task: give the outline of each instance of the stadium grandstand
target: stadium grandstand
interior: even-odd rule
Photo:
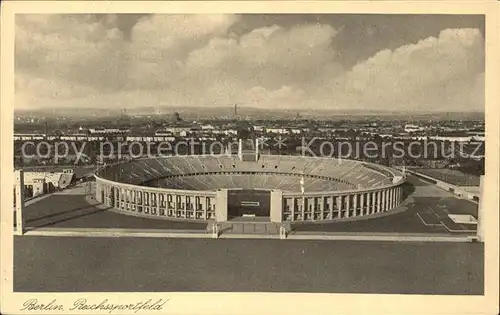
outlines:
[[[350,160],[327,158],[269,155],[260,155],[258,148],[258,141],[254,139],[254,146],[246,139],[239,142],[238,155],[199,155],[139,158],[125,163],[117,163],[101,169],[96,175],[96,199],[101,202],[125,214],[135,215],[167,219],[208,220],[225,221],[231,218],[246,216],[259,216],[268,218],[272,222],[321,221],[351,219],[360,216],[374,215],[394,209],[402,202],[402,184],[406,181],[403,173],[388,167]]]

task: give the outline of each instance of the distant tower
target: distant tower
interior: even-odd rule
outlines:
[[[234,117],[237,118],[238,116],[238,106],[236,103],[234,106]]]
[[[48,125],[47,121],[45,121],[44,128],[45,128],[44,131],[44,135],[46,141],[48,138]]]
[[[178,112],[174,112],[172,118],[172,119],[174,122],[178,122],[182,121],[182,119],[179,113]]]

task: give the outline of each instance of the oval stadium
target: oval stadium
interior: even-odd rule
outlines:
[[[170,220],[209,221],[221,222],[240,219],[251,218],[278,223],[322,222],[348,220],[377,216],[397,208],[402,201],[404,174],[397,170],[376,164],[335,158],[273,155],[259,154],[257,140],[253,149],[244,146],[240,140],[237,154],[171,156],[142,158],[104,167],[96,172],[96,200],[123,214]]]

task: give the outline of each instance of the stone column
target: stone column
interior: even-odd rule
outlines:
[[[121,187],[116,187],[116,208],[121,209],[122,207],[122,199],[123,197]]]
[[[382,212],[386,211],[386,201],[387,199],[386,194],[387,190],[382,190],[384,191],[381,191],[382,196],[382,200],[381,205],[382,207],[380,212]]]
[[[388,189],[387,192],[386,207],[386,211],[390,210],[391,208],[391,195],[392,189]]]
[[[142,212],[143,210],[143,194],[142,190],[140,190],[136,192],[137,194],[137,210]]]
[[[198,196],[195,196],[194,199],[194,218],[197,219],[198,219],[198,215],[200,211],[201,209],[202,211],[202,207],[200,199],[202,199]]]
[[[100,188],[99,195],[100,200],[99,200],[104,206],[105,204],[105,200],[106,196],[105,185],[102,183],[99,184]]]
[[[146,213],[146,210],[149,215],[151,212],[151,207],[152,203],[151,192],[149,190],[145,190],[147,191],[144,191],[144,197],[145,203],[144,201],[145,207],[145,211]]]
[[[190,210],[191,205],[190,196],[186,195],[182,198],[184,198],[185,210],[185,218],[188,218],[188,214]]]
[[[383,212],[384,210],[384,192],[382,189],[380,192],[379,190],[380,201],[379,203],[380,207],[378,211],[379,212]]]
[[[484,224],[483,219],[484,221],[485,204],[484,197],[485,197],[484,176],[485,175],[481,175],[480,178],[480,191],[479,202],[477,220],[477,238],[479,242],[484,242],[485,231],[484,230]]]
[[[399,191],[397,187],[394,190],[394,199],[395,207],[399,206],[399,202],[398,191]]]
[[[111,206],[111,203],[109,199],[110,197],[110,189],[109,185],[105,184],[104,186],[103,184],[104,196],[104,200],[103,202],[105,206]]]
[[[386,209],[387,211],[391,209],[392,208],[391,204],[391,200],[392,188],[391,188],[387,190],[386,203]]]
[[[366,195],[366,213],[367,215],[371,214],[372,204],[372,197],[371,199],[372,193],[370,192],[369,191]]]
[[[382,198],[381,193],[381,191],[378,191],[376,192],[377,196],[377,208],[376,213],[382,212],[381,211],[382,201],[381,196]]]
[[[96,193],[95,197],[97,202],[102,203],[102,199],[101,196],[102,198],[101,191],[102,187],[100,182],[98,179],[96,182],[96,188],[95,195]]]
[[[184,195],[179,195],[179,207],[178,207],[180,211],[180,217],[184,217],[186,212],[185,209],[185,200]]]
[[[342,196],[340,195],[338,196],[336,196],[337,211],[339,215],[339,219],[343,217],[342,214]]]
[[[390,210],[392,207],[392,188],[388,190],[387,205],[387,210]]]
[[[222,222],[227,221],[228,213],[228,190],[226,189],[218,189],[217,192],[215,203],[215,218],[216,222]]]
[[[329,207],[329,215],[330,219],[333,219],[333,215],[334,201],[334,196],[330,196],[329,199],[330,200]]]
[[[238,150],[238,156],[241,161],[243,159],[242,155],[243,157],[242,150],[242,139],[239,139]]]
[[[114,199],[113,198],[114,192],[112,186],[108,184],[106,188],[107,195],[106,197],[107,205],[111,207],[112,206],[113,206]]]
[[[129,210],[130,208],[129,195],[129,191],[130,193],[129,189],[125,188],[123,189],[124,193],[124,206],[125,210]]]
[[[321,196],[319,200],[320,200],[320,206],[319,204],[320,210],[321,221],[322,220],[326,219],[325,218],[324,209],[325,211],[325,197],[323,196]]]
[[[15,173],[15,219],[16,224],[15,235],[23,235],[25,228],[25,221],[24,210],[25,206],[24,199],[25,199],[24,194],[24,172],[21,170],[17,170]]]
[[[153,214],[154,204],[153,202],[154,198],[154,193],[148,190],[147,192],[148,196],[147,202],[148,201],[149,214]]]
[[[129,196],[130,210],[133,210],[135,207],[135,191],[134,189],[130,189],[129,192]]]
[[[137,210],[137,192],[134,188],[132,191],[132,210],[135,211]]]
[[[208,218],[208,214],[209,208],[211,205],[210,201],[210,197],[205,197],[205,205],[203,215],[203,217],[206,221]],[[168,214],[168,207],[169,209],[168,200],[168,196],[167,198],[167,205],[166,209]]]
[[[375,193],[372,191],[368,193],[369,198],[368,198],[370,201],[370,209],[369,213],[372,214],[375,212]]]
[[[395,208],[396,207],[395,198],[395,190],[393,187],[391,190],[391,208]]]
[[[357,212],[358,206],[357,202],[358,196],[359,195],[355,194],[353,196],[353,204],[354,212],[354,216],[357,216]]]
[[[120,189],[120,208],[126,209],[126,193],[125,195],[126,189],[122,188],[120,188]]]
[[[255,161],[258,161],[259,159],[259,139],[255,139]]]
[[[135,211],[136,205],[136,200],[135,189],[130,189],[130,197],[129,195],[130,201],[130,209],[133,211]]]
[[[346,206],[345,217],[350,217],[350,215],[349,211],[351,208],[351,195],[347,195],[346,198]]]
[[[375,195],[372,190],[371,192],[368,193],[368,199],[370,206],[369,204],[368,212],[369,214],[373,214],[374,211],[375,213]]]
[[[111,185],[110,188],[111,192],[112,190],[111,199],[111,204],[115,209],[117,206],[117,196],[118,194],[115,186]]]
[[[361,210],[360,211],[362,216],[365,215],[365,204],[364,206],[365,198],[365,193],[362,193],[360,196],[360,206]]]
[[[307,213],[306,205],[306,201],[305,197],[302,197],[302,202],[301,200],[302,204],[301,215],[303,221],[307,220],[306,219],[306,211]]]
[[[115,187],[112,188],[115,190],[115,196],[114,194],[115,202],[115,208],[120,208],[120,196],[121,198],[119,188]]]
[[[283,198],[282,191],[280,190],[273,190],[272,192],[271,190],[270,203],[270,221],[273,222],[282,222],[283,220]]]
[[[156,202],[155,207],[156,215],[159,216],[160,216],[160,211],[161,203],[160,198],[161,200],[161,193],[157,192],[155,192],[155,200]]]
[[[102,187],[103,195],[103,199],[102,203],[105,205],[109,205],[108,197],[109,197],[108,185],[106,184],[102,184],[101,187]]]
[[[376,199],[377,195],[376,197],[376,192],[371,192],[371,196],[372,208],[371,212],[372,214],[376,212],[376,203],[377,201]]]
[[[109,203],[111,207],[116,207],[116,191],[113,185],[109,185]]]

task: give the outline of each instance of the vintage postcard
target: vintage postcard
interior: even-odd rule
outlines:
[[[499,5],[494,1],[342,1],[104,2],[44,2],[9,1],[2,3],[1,90],[1,314],[498,314],[499,136],[500,37],[498,29]]]

